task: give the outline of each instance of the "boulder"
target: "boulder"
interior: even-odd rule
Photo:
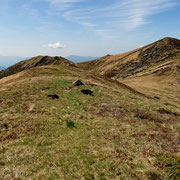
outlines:
[[[154,99],[156,99],[160,100],[160,97],[156,96],[154,96]]]
[[[94,92],[88,89],[82,89],[81,92],[86,95],[89,95],[94,96],[93,93]]]
[[[59,99],[59,96],[56,94],[52,95],[49,95],[47,96],[53,99]]]
[[[85,84],[80,80],[78,80],[72,83],[76,86],[84,86]]]

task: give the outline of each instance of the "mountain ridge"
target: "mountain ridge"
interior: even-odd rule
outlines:
[[[152,96],[158,97],[163,99],[170,100],[177,105],[180,101],[180,97],[178,92],[180,91],[180,40],[178,39],[168,37],[155,42],[140,48],[122,54],[114,55],[108,55],[93,61],[86,62],[82,63],[78,63],[79,67],[95,74],[105,77],[114,79],[126,84],[134,89],[147,95]]]
[[[11,66],[4,71],[0,73],[0,78],[1,78],[17,73],[27,69],[33,68],[37,67],[42,66],[57,64],[65,64],[73,66],[76,66],[75,63],[72,62],[60,56],[51,57],[49,56],[37,56],[27,60],[25,60],[15,64],[16,65]]]
[[[96,60],[90,61],[88,62],[78,63],[80,68],[89,69],[92,71],[96,72],[99,74],[107,77],[112,78],[116,76],[124,78],[122,77],[126,76],[125,77],[129,76],[128,73],[130,73],[147,64],[150,63],[156,58],[160,57],[160,59],[156,60],[156,62],[161,61],[162,61],[167,58],[167,54],[169,56],[173,55],[172,49],[173,50],[180,50],[180,40],[173,38],[171,38],[167,37],[169,38],[164,38],[160,40],[140,48],[124,53],[116,55],[108,55],[103,57]],[[130,70],[127,69],[129,69],[129,65],[131,65],[132,66]],[[150,62],[147,60],[150,59]],[[121,72],[121,74],[118,73]]]
[[[64,64],[64,63],[68,66],[73,66],[83,70],[89,73],[93,74],[98,77],[112,79],[116,80],[124,84],[142,94],[148,97],[155,97],[164,98],[168,100],[172,95],[172,102],[177,105],[180,98],[177,94],[180,89],[178,82],[180,81],[179,69],[180,65],[180,40],[173,38],[168,37],[155,42],[140,48],[122,54],[114,55],[107,55],[98,59],[86,62],[78,63],[74,63],[60,56],[53,57],[45,56],[39,56],[23,61],[12,66],[0,73],[0,78],[20,72],[24,70],[41,66],[51,65],[56,64]],[[170,90],[172,93],[168,94]],[[138,86],[135,85],[138,84]]]

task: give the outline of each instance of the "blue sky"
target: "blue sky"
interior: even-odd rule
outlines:
[[[62,56],[67,56],[71,54],[90,56],[102,56],[108,54],[117,54],[137,48],[143,45],[148,44],[164,37],[171,37],[180,38],[180,4],[179,0],[0,0],[0,55],[7,56],[21,56],[28,57],[40,55],[48,55],[53,56],[57,55]]]

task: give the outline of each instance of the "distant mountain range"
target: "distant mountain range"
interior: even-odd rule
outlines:
[[[21,62],[20,61],[28,59],[27,57],[15,56],[0,56],[0,66],[3,67],[8,67],[13,65],[17,63],[17,62]]]
[[[1,66],[0,67],[0,71],[4,70],[5,68]]]
[[[0,56],[0,72],[2,69],[3,71],[4,67],[9,67],[23,60],[26,60],[30,58],[18,56]],[[81,62],[88,61],[96,59],[100,58],[99,57],[85,56],[72,55],[68,56],[65,58],[76,63]],[[2,68],[3,66],[3,69]]]
[[[89,61],[96,59],[100,58],[99,57],[85,56],[71,55],[66,57],[67,59],[76,63],[80,62]]]

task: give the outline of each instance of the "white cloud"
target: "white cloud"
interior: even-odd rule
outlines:
[[[159,13],[168,9],[174,6],[175,5],[174,0],[120,0],[114,0],[111,5],[110,5],[106,7],[95,7],[81,8],[71,9],[67,10],[64,14],[64,17],[68,20],[87,26],[90,24],[95,25],[97,30],[98,25],[100,29],[104,28],[105,30],[110,29],[115,29],[118,31],[123,29],[126,31],[133,30],[141,25],[149,23],[148,18],[150,16]]]
[[[48,44],[48,47],[55,49],[59,49],[67,47],[66,46],[61,44],[60,42],[55,42],[57,43],[52,43]]]

